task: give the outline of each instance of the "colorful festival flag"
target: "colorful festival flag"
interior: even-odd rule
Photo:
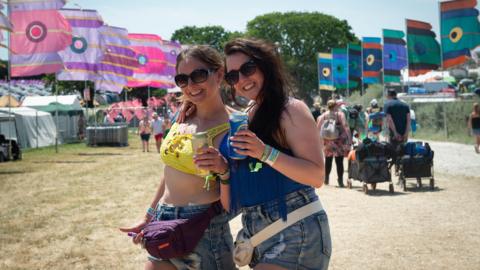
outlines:
[[[63,65],[61,60],[57,53],[71,44],[72,35],[70,26],[63,16],[58,12],[57,8],[62,7],[65,1],[18,1],[9,1],[9,5],[11,12],[11,22],[13,26],[11,37],[11,73],[12,77],[21,76],[29,76],[47,73],[53,73],[61,69]]]
[[[357,88],[361,86],[362,80],[362,70],[361,45],[357,44],[348,44],[348,89],[353,89]]]
[[[403,31],[393,30],[387,29],[383,29],[383,59],[384,79],[384,83],[401,83],[401,70],[407,66],[407,60],[406,43],[404,39],[405,35]]]
[[[333,79],[334,87],[337,89],[347,89],[348,85],[348,57],[346,48],[333,48],[332,51]]]
[[[406,19],[407,29],[407,40],[408,58],[409,76],[416,76],[427,73],[432,70],[436,70],[440,65],[440,46],[438,42],[435,38],[436,36],[432,29],[432,25],[426,22]]]
[[[159,88],[171,88],[174,86],[172,78],[165,74],[165,70],[168,66],[165,53],[162,49],[162,40],[159,36],[151,34],[130,34],[128,35],[130,42],[130,48],[136,52],[136,57],[138,62],[138,66],[134,71],[134,73],[131,79],[129,79],[127,86],[130,87],[140,87],[149,86]],[[176,55],[175,60],[176,62]]]
[[[365,37],[362,39],[363,69],[362,73],[363,75],[363,83],[368,84],[380,83],[382,64],[382,46],[380,38],[372,37]]]
[[[332,66],[332,54],[328,53],[318,53],[317,60],[318,71],[319,85],[319,90],[323,90],[334,91],[333,83]]]
[[[134,51],[129,47],[130,45],[127,29],[109,26],[103,26],[100,28],[102,48],[104,54],[102,59],[98,66],[98,78],[95,82],[95,90],[103,90],[120,93],[127,83],[133,74],[133,70],[139,65]]]
[[[178,55],[182,49],[181,44],[175,41],[162,40],[161,48],[164,54],[165,58],[163,63],[164,67],[159,74],[162,78],[162,83],[166,84],[162,88],[175,88],[176,86],[174,81],[174,77],[176,73],[176,60]]]
[[[67,0],[8,0],[8,2],[9,8],[11,12],[19,11],[23,11],[44,10],[51,9],[56,10],[61,8],[66,4]]]
[[[94,10],[66,9],[59,10],[72,27],[72,40],[71,45],[59,53],[64,65],[64,69],[57,73],[57,80],[85,81],[87,80],[94,81],[97,79],[97,64],[103,56],[103,52],[101,48],[101,42],[99,29],[103,26],[104,22],[98,12]]]
[[[453,0],[453,1],[440,2],[440,19],[441,37],[442,53],[443,67],[448,68],[465,63],[471,55],[470,50],[480,45],[480,24],[478,18],[479,12],[476,8],[477,2],[476,0]]]

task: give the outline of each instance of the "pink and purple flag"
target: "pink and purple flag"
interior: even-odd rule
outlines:
[[[128,38],[128,34],[127,29],[123,28],[108,26],[102,26],[100,30],[101,36],[102,49],[104,53],[102,60],[98,65],[97,71],[99,76],[95,82],[95,88],[98,90],[103,90],[120,93],[127,84],[128,80],[132,77],[133,71],[138,65],[138,63],[135,52],[130,47],[130,42]]]
[[[97,64],[103,56],[103,52],[101,48],[101,42],[99,29],[105,24],[97,11],[93,10],[67,9],[63,9],[59,11],[69,23],[72,28],[72,40],[71,45],[64,50],[59,52],[59,54],[64,64],[64,69],[57,73],[57,79],[61,80],[84,81],[89,80],[94,82],[97,78]]]
[[[161,47],[165,57],[163,64],[165,65],[160,74],[167,81],[167,85],[162,88],[172,88],[176,87],[174,80],[174,77],[176,73],[176,59],[178,55],[182,49],[180,43],[173,41],[163,40]]]
[[[72,39],[71,28],[67,21],[56,9],[62,7],[65,1],[19,1],[9,1],[9,5],[11,12],[11,22],[13,26],[11,37],[11,73],[12,77],[23,76],[29,76],[47,73],[54,73],[62,68],[63,64],[57,52],[62,50],[71,44]]]
[[[149,86],[159,88],[174,88],[174,83],[173,78],[170,74],[171,71],[172,57],[165,55],[174,52],[176,62],[176,55],[178,52],[172,44],[171,46],[169,41],[164,42],[159,36],[150,34],[129,34],[129,36],[131,47],[136,53],[139,66],[134,71],[133,77],[128,81],[128,87],[140,87]]]

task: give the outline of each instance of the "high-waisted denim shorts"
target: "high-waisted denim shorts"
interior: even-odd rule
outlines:
[[[250,264],[252,268],[258,264],[262,263],[278,265],[287,269],[318,270],[328,269],[332,248],[329,225],[326,213],[322,210],[292,225],[265,241],[255,248],[252,260]],[[267,226],[280,218],[278,207],[278,203],[275,201],[256,206],[242,208],[242,220],[243,228],[241,232],[244,236],[249,237],[257,233]],[[319,199],[313,188],[307,188],[291,193],[286,196],[287,211],[289,213],[303,206]]]
[[[233,248],[233,241],[228,222],[229,217],[225,212],[212,219],[209,226],[193,252],[183,257],[168,260],[179,270],[198,270],[202,269],[223,270],[237,269],[234,264],[232,252]],[[170,220],[184,218],[190,218],[197,214],[204,212],[209,208],[210,204],[179,207],[158,204],[155,220]],[[162,261],[162,259],[149,256],[149,259],[154,262],[158,261]]]

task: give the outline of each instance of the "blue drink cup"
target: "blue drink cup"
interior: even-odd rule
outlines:
[[[230,137],[235,135],[237,131],[242,130],[244,130],[248,129],[248,115],[243,113],[233,113],[229,116],[230,130],[229,137],[230,135]],[[228,143],[229,158],[239,160],[247,158],[246,157],[246,156],[238,153],[234,151],[235,148],[229,144]]]

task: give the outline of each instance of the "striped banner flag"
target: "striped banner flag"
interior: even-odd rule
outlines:
[[[381,74],[382,66],[382,48],[381,39],[376,37],[365,37],[362,39],[363,61],[363,83],[368,84],[380,83]]]
[[[350,89],[354,89],[360,87],[362,82],[362,61],[361,54],[362,52],[361,45],[357,44],[348,44],[348,88]]]
[[[173,41],[163,40],[162,43],[161,48],[163,52],[165,57],[164,62],[161,62],[164,66],[160,74],[164,80],[161,82],[165,83],[164,88],[175,88],[176,86],[174,81],[174,77],[176,73],[176,63],[177,55],[181,52],[182,48],[180,43]]]
[[[37,74],[54,73],[62,68],[63,64],[57,52],[62,50],[71,44],[72,37],[70,25],[64,17],[58,12],[57,8],[62,7],[65,1],[43,1],[13,0],[9,2],[9,7],[11,11],[11,22],[13,26],[11,37],[11,77],[39,75]]]
[[[401,81],[401,70],[407,66],[407,60],[406,43],[404,39],[405,35],[403,31],[393,30],[387,29],[383,29],[383,38],[384,42],[383,53],[384,80],[384,83],[393,83],[391,82],[400,83]]]
[[[159,88],[170,88],[174,87],[172,78],[166,69],[169,69],[169,64],[171,65],[175,63],[175,62],[170,63],[167,61],[173,61],[173,57],[167,60],[166,53],[168,54],[169,48],[164,46],[162,39],[159,36],[151,34],[130,34],[128,35],[130,42],[130,48],[136,52],[136,56],[138,63],[138,68],[135,69],[132,78],[129,79],[127,86],[130,87],[140,87],[149,86]],[[175,49],[174,52],[176,61],[176,54],[178,53]],[[165,47],[168,50],[164,51]]]
[[[319,90],[323,90],[334,91],[333,81],[332,66],[332,54],[330,53],[318,53],[317,59],[318,73],[319,86]]]
[[[95,81],[97,78],[97,64],[103,56],[103,52],[101,48],[101,42],[99,29],[103,26],[104,22],[98,12],[94,10],[66,9],[59,10],[72,27],[72,41],[71,45],[59,53],[64,65],[64,69],[57,73],[57,79],[63,81],[71,80],[72,81]]]
[[[127,84],[128,80],[132,77],[134,69],[138,67],[138,63],[135,52],[130,47],[127,29],[123,28],[108,26],[102,26],[100,30],[101,36],[102,49],[104,53],[102,60],[98,65],[98,77],[95,83],[95,90],[103,90],[120,93]]]
[[[463,64],[472,56],[470,51],[480,45],[480,23],[478,19],[479,13],[478,9],[476,9],[477,1],[475,0],[455,0],[451,1],[445,1],[440,3],[440,21],[443,67],[448,68]]]
[[[426,22],[406,19],[407,31],[407,43],[409,72],[409,76],[416,76],[430,72],[431,70],[435,70],[439,68],[441,63],[441,58],[440,45],[436,39],[436,35],[432,30],[432,25]]]
[[[334,87],[337,89],[347,89],[348,85],[348,57],[346,48],[332,48],[332,56],[333,60],[332,61],[333,79]]]

